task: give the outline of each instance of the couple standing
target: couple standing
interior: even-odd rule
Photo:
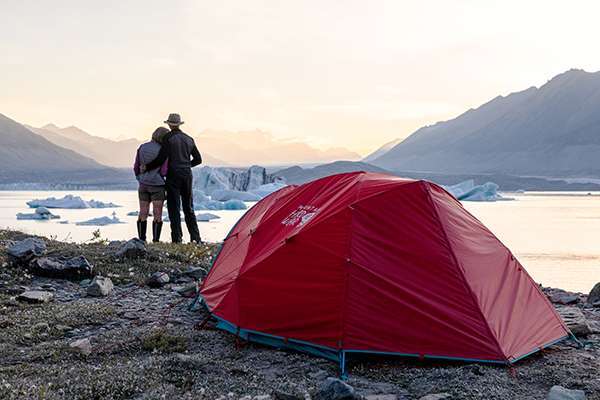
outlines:
[[[137,152],[134,167],[134,172],[139,183],[138,195],[140,208],[137,224],[138,238],[146,242],[147,221],[151,202],[153,207],[153,219],[152,228],[153,242],[159,242],[162,228],[162,209],[166,198],[171,229],[172,243],[181,243],[183,238],[180,213],[183,209],[184,216],[191,242],[200,243],[201,239],[193,206],[192,183],[193,183],[192,168],[200,164],[202,159],[193,139],[182,131],[179,127],[184,123],[179,114],[170,114],[165,122],[170,129],[160,127],[155,130],[150,141],[141,145]]]

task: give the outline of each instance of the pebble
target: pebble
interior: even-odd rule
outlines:
[[[313,400],[358,400],[362,397],[358,395],[353,387],[337,378],[328,377],[320,386],[313,397]]]
[[[439,393],[435,394],[430,394],[422,397],[418,400],[436,400],[451,399],[451,395],[447,393]]]
[[[87,288],[87,295],[94,297],[105,297],[109,295],[112,291],[114,287],[111,279],[107,277],[96,276]]]
[[[85,355],[90,355],[92,351],[92,347],[89,338],[86,338],[82,339],[76,340],[70,343],[69,346],[73,349]]]

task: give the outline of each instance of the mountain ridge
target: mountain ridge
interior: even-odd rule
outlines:
[[[600,149],[600,72],[591,73],[580,70],[570,70],[556,76],[538,88],[533,87],[504,96],[498,96],[474,109],[470,109],[453,119],[420,128],[384,154],[372,160],[373,164],[389,169],[457,173],[504,173],[520,175],[561,176],[600,176],[600,166],[596,160]]]

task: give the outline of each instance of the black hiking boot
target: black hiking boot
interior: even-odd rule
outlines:
[[[162,221],[160,222],[153,221],[152,227],[153,235],[153,242],[160,242],[160,239],[163,222]]]
[[[148,221],[139,221],[138,219],[137,224],[138,238],[143,241],[146,242],[147,222]]]

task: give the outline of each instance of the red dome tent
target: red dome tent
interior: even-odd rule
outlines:
[[[339,361],[344,371],[345,354],[359,352],[500,363],[511,363],[569,336],[570,332],[538,287],[507,248],[451,195],[433,183],[370,173],[359,172],[330,176],[299,186],[287,187],[265,198],[249,210],[231,231],[201,289],[201,294],[212,315],[218,319],[218,326],[248,340],[310,352]]]

